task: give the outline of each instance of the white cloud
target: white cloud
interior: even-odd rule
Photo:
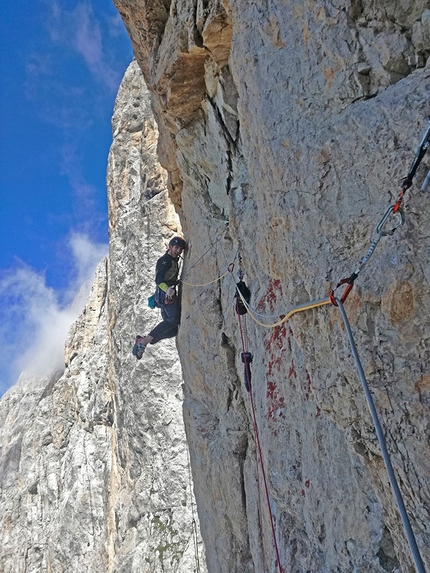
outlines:
[[[21,262],[18,267],[3,274],[0,278],[0,350],[1,372],[3,379],[0,384],[0,394],[15,382],[22,371],[34,374],[49,375],[55,370],[64,366],[64,343],[69,327],[77,318],[83,307],[91,286],[97,264],[107,253],[108,245],[92,243],[87,236],[75,233],[70,236],[69,244],[74,275],[66,292],[58,292],[47,286],[43,275]],[[82,304],[73,304],[78,294]],[[85,301],[81,299],[83,293]]]
[[[42,78],[42,82],[48,76],[52,75],[53,64],[52,63],[52,58],[50,54],[42,54],[33,52],[27,56],[26,67],[26,72],[28,77],[35,81],[39,80],[39,78]]]
[[[102,38],[98,22],[92,21],[90,8],[87,5],[81,4],[76,7],[74,14],[75,18],[75,26],[73,44],[75,49],[84,59],[87,65],[91,69],[95,69],[101,65],[103,59]]]
[[[116,93],[123,73],[118,68],[118,63],[111,64],[109,60],[112,52],[109,46],[109,42],[104,42],[103,35],[112,36],[112,31],[116,35],[111,23],[102,27],[97,19],[89,2],[79,2],[74,9],[68,10],[62,7],[60,2],[54,2],[51,7],[50,36],[52,41],[66,46],[82,57],[85,64],[95,80],[103,84],[111,90],[111,92]]]
[[[75,285],[73,289],[74,293],[78,291],[84,283],[92,279],[97,265],[103,257],[107,255],[108,246],[106,244],[92,243],[86,235],[75,233],[71,235],[70,244],[75,263],[76,274]]]
[[[75,199],[78,203],[80,211],[82,212],[95,214],[95,199],[97,195],[97,188],[87,182],[82,174],[83,166],[82,167],[83,160],[76,144],[70,142],[65,144],[61,148],[61,155],[62,159],[61,166],[61,174],[67,176],[71,190],[73,190]]]
[[[113,38],[117,37],[124,34],[124,24],[118,12],[111,16],[105,15],[105,20],[109,34]]]
[[[46,121],[70,133],[82,132],[90,127],[92,118],[101,114],[103,110],[111,111],[112,101],[117,91],[127,64],[131,58],[124,53],[123,43],[126,36],[125,28],[117,14],[111,16],[94,1],[79,1],[72,7],[64,0],[45,0],[45,40],[38,45],[38,52],[33,51],[27,55],[25,87],[27,97],[35,103],[38,114]]]

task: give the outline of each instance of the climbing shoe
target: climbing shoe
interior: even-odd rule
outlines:
[[[135,343],[133,348],[132,353],[136,358],[136,359],[140,360],[146,348],[146,346],[143,342],[143,337],[137,334]]]

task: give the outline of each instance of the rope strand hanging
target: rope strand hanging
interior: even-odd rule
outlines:
[[[268,508],[270,523],[274,545],[279,573],[284,573],[283,569],[281,565],[279,551],[276,536],[272,511],[271,507],[266,475],[263,460],[256,415],[253,397],[253,393],[251,383],[251,378],[249,364],[245,358],[245,376],[246,384],[250,398],[251,407],[253,418],[253,427],[256,444],[257,462],[260,461],[260,465],[264,486],[265,495]],[[248,354],[245,349],[245,345],[244,334],[242,326],[240,313],[237,311],[238,320],[242,344],[242,358]]]
[[[366,398],[375,428],[381,451],[387,472],[393,491],[406,535],[418,573],[425,573],[423,561],[413,533],[402,495],[397,482],[386,444],[383,432],[371,394],[369,389],[360,358],[357,351],[354,339],[347,315],[340,299],[335,299],[338,306],[346,329],[351,349]]]

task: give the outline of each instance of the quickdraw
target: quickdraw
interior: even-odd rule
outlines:
[[[398,228],[404,224],[405,218],[401,205],[406,190],[411,187],[413,178],[430,144],[430,117],[429,120],[429,125],[419,147],[408,174],[403,181],[402,187],[397,200],[395,204],[390,206],[386,211],[376,227],[376,235],[367,253],[360,263],[355,271],[349,276],[339,281],[335,288],[330,291],[329,296],[331,302],[334,306],[338,306],[336,299],[338,297],[342,304],[349,295],[360,272],[372,255],[381,238],[388,235],[392,235]],[[390,230],[383,229],[392,216],[396,218],[394,225]],[[343,285],[347,285],[341,297],[335,296],[336,290]]]
[[[342,279],[330,293],[329,296],[331,301],[334,306],[338,306],[335,297],[335,291],[342,285],[348,285],[340,299],[342,303],[344,302],[354,286],[354,283],[362,269],[369,260],[376,248],[381,238],[384,236],[392,235],[399,227],[403,225],[405,220],[403,210],[400,209],[396,212],[394,211],[395,205],[391,205],[386,211],[376,227],[376,235],[367,253],[360,263],[356,270],[349,277]],[[389,230],[384,230],[384,228],[391,216],[395,216],[397,220],[396,224]]]

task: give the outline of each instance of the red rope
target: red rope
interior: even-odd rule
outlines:
[[[258,429],[254,404],[253,395],[251,384],[251,380],[249,378],[249,366],[245,369],[250,398],[253,417],[253,423],[255,439],[257,446],[258,455],[257,458],[257,464],[259,459],[264,484],[265,492],[269,514],[272,533],[279,573],[284,573],[283,569],[280,562],[279,552],[276,537],[272,512],[270,502],[268,487],[263,461]],[[240,315],[238,311],[237,313],[242,343],[242,348],[244,354],[245,352],[245,344]],[[264,544],[263,539],[261,544]]]

